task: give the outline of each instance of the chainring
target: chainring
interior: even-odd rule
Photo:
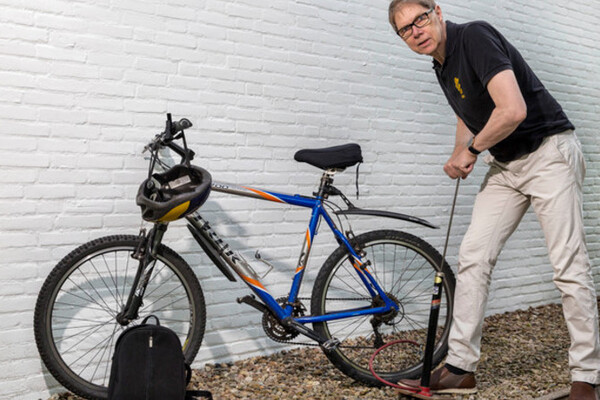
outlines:
[[[263,313],[262,322],[263,328],[267,336],[274,341],[283,343],[288,342],[296,338],[300,333],[285,326],[279,321],[275,315],[268,310]],[[292,317],[300,317],[305,315],[306,308],[304,306],[298,299],[295,303],[291,304],[293,307]],[[281,305],[287,305],[287,298],[281,298],[275,300]]]

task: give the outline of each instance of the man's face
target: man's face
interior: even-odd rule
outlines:
[[[443,20],[441,10],[437,5],[434,10],[428,15],[430,22],[421,28],[414,26],[411,27],[412,32],[409,30],[410,35],[404,39],[410,49],[419,54],[429,55],[433,56],[441,51],[444,52],[445,40]],[[423,6],[415,3],[405,3],[394,13],[394,21],[398,29],[399,29],[411,24],[429,10]]]

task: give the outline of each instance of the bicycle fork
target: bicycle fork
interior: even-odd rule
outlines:
[[[124,326],[128,324],[139,317],[139,309],[142,305],[145,292],[153,272],[158,249],[168,225],[163,223],[156,223],[152,229],[146,234],[145,229],[140,230],[140,236],[142,239],[131,257],[139,261],[138,268],[127,300],[121,311],[116,317],[117,322]]]

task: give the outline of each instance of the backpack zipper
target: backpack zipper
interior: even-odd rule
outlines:
[[[154,397],[152,397],[153,386],[152,388],[153,368],[153,360],[152,356],[153,340],[153,334],[150,332],[148,339],[148,354],[147,352],[148,357],[146,367],[146,372],[147,378],[145,390],[145,400],[150,400]]]

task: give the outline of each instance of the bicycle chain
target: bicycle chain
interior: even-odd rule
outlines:
[[[277,339],[269,335],[268,335],[270,339],[276,342],[281,343],[287,344],[304,346],[313,347],[320,347],[320,345],[315,343],[310,343],[296,342],[285,340]],[[328,300],[334,301],[361,300],[369,300],[366,298],[328,298]],[[341,344],[336,347],[343,348],[363,348],[370,349],[373,347],[367,346],[346,346]],[[310,300],[310,298],[303,298],[301,297],[296,300]]]

